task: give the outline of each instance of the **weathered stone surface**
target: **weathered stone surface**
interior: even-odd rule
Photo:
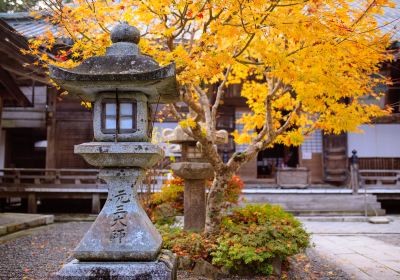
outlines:
[[[278,168],[277,175],[277,183],[280,187],[285,188],[306,188],[309,186],[310,182],[310,178],[309,171],[308,169],[303,167],[297,168],[291,168],[287,167],[285,168]]]
[[[272,270],[272,272],[274,275],[281,276],[282,272],[282,261],[279,257],[275,257],[272,261],[273,272]]]
[[[214,175],[214,171],[211,165],[212,164],[200,162],[179,162],[177,163],[173,163],[171,164],[171,168],[174,172],[177,175],[185,179],[205,179],[212,178]]]
[[[204,230],[205,225],[206,213],[206,205],[205,184],[205,180],[193,180],[185,179],[184,194],[184,229],[187,230],[196,231],[200,232]]]
[[[21,230],[25,229],[39,226],[54,223],[54,215],[31,214],[15,213],[0,213],[0,236],[12,233]]]
[[[191,257],[185,256],[179,256],[178,259],[178,268],[182,270],[189,270],[193,269],[194,263],[190,258]]]
[[[142,92],[148,96],[150,103],[168,103],[178,101],[179,95],[177,88],[175,65],[174,63],[161,67],[155,60],[150,57],[145,55],[141,55],[136,42],[139,42],[138,29],[129,26],[125,23],[121,23],[115,27],[111,36],[114,44],[107,49],[105,56],[97,56],[91,57],[82,62],[79,66],[69,69],[62,68],[54,66],[49,67],[50,73],[50,77],[65,89],[72,93],[80,96],[84,99],[90,101],[95,101],[95,96],[101,92],[114,91],[118,88],[119,92]]]
[[[193,269],[193,274],[206,277],[210,279],[219,279],[225,276],[220,270],[208,262],[202,259],[198,259],[200,260],[197,260]]]
[[[386,217],[381,217],[378,216],[374,217],[370,217],[368,220],[369,223],[376,224],[386,224],[390,223],[390,220]]]
[[[126,261],[130,260],[141,261],[150,261],[156,259],[161,247],[162,239],[160,235],[138,202],[136,190],[138,184],[140,184],[143,177],[144,169],[105,169],[101,170],[99,176],[106,181],[109,191],[106,203],[95,221],[89,230],[85,235],[73,253],[74,257],[81,261]]]
[[[148,142],[117,142],[119,143],[111,142],[89,142],[74,146],[74,153],[79,154],[91,165],[98,167],[134,167],[149,168],[158,162],[163,156],[163,150],[158,146]]]
[[[163,139],[163,141],[171,143],[180,144],[190,142],[198,142],[195,140],[183,131],[182,127],[178,125],[173,129],[164,129],[162,133]],[[220,131],[216,131],[216,144],[222,144],[227,143],[228,139],[228,132],[225,130],[218,130]]]
[[[175,280],[176,278],[177,263],[176,258],[170,251],[163,251],[160,255],[157,260],[148,262],[81,262],[77,260],[74,260],[64,266],[53,278],[55,280],[65,280],[69,279],[78,280],[93,279],[138,280]]]
[[[111,32],[111,40],[114,44],[120,42],[128,42],[136,44],[138,44],[140,40],[140,32],[136,27],[132,26],[131,26],[126,22],[122,22],[114,27]]]

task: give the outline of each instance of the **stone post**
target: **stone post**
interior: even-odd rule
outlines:
[[[180,144],[181,146],[181,162],[171,164],[171,168],[177,176],[183,178],[185,183],[184,190],[184,229],[199,232],[203,231],[205,226],[206,212],[206,180],[214,178],[214,171],[210,163],[207,162],[202,154],[201,149],[196,145],[197,141],[187,135],[179,125],[174,130],[170,129],[163,130],[163,137],[165,142]],[[222,130],[217,132],[217,143],[224,143],[227,141],[228,135],[226,131]]]
[[[95,141],[74,146],[74,152],[81,155],[89,164],[100,168],[99,177],[106,182],[108,190],[107,201],[93,224],[75,249],[73,255],[76,259],[66,265],[56,274],[55,279],[176,279],[176,259],[172,252],[161,250],[162,238],[142,208],[137,197],[137,187],[142,184],[145,170],[155,165],[163,156],[163,150],[158,146],[150,143],[151,138],[150,107],[151,103],[166,103],[178,101],[178,95],[174,64],[161,67],[150,57],[141,55],[138,46],[140,31],[126,23],[120,23],[111,31],[111,39],[113,43],[106,51],[106,55],[87,59],[80,65],[71,69],[50,67],[51,77],[61,86],[72,94],[94,103],[93,129]]]
[[[350,160],[350,167],[351,181],[351,185],[353,193],[353,194],[357,194],[359,190],[360,183],[359,176],[359,168],[357,152],[358,151],[354,150],[352,152],[352,156]]]
[[[185,210],[184,219],[184,229],[187,230],[193,229],[194,230],[200,231],[204,230],[206,205],[205,184],[205,180],[185,179],[184,198],[184,212]]]

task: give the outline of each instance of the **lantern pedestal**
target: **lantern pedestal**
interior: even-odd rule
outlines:
[[[53,279],[62,280],[88,280],[97,279],[140,280],[146,279],[153,280],[171,280],[176,279],[176,256],[169,251],[162,250],[158,257],[155,261],[141,262],[81,262],[77,260],[74,260],[63,266],[63,267],[56,275]]]
[[[136,190],[138,185],[143,180],[144,170],[139,168],[133,168],[129,169],[102,169],[99,174],[100,178],[106,181],[108,188],[108,195],[106,203],[93,224],[74,251],[73,256],[81,261],[126,261],[130,260],[141,261],[150,261],[156,259],[161,247],[162,239],[160,235],[138,202]]]

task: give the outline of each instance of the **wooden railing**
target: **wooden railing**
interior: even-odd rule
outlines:
[[[104,182],[98,177],[99,170],[95,169],[37,169],[15,168],[7,168],[3,169],[0,169],[0,186],[7,186],[22,187],[26,186],[33,187],[38,186],[36,187],[78,188],[83,188],[87,187],[94,188],[105,188]],[[149,184],[152,190],[159,190],[168,178],[169,174],[168,170],[158,170],[154,169],[147,172],[144,184]]]
[[[400,170],[380,170],[368,169],[364,169],[359,171],[361,183],[361,187],[400,187]]]
[[[94,169],[36,169],[14,168],[8,168],[4,169],[0,169],[0,184],[5,185],[18,185],[22,186],[27,185],[36,185],[40,186],[47,185],[72,185],[81,186],[85,185],[98,186],[102,183],[98,177],[98,170]]]

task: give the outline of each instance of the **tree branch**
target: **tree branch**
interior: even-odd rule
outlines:
[[[195,85],[194,88],[196,92],[197,92],[199,96],[199,100],[202,106],[204,112],[206,129],[206,135],[208,139],[213,139],[212,135],[212,120],[210,108],[210,103],[208,98],[205,92],[200,87]]]
[[[224,76],[224,78],[220,85],[219,85],[217,90],[216,99],[212,107],[211,113],[212,127],[212,133],[213,139],[215,142],[216,125],[216,121],[218,108],[220,103],[223,91],[223,89],[226,83],[232,67],[229,65]]]

